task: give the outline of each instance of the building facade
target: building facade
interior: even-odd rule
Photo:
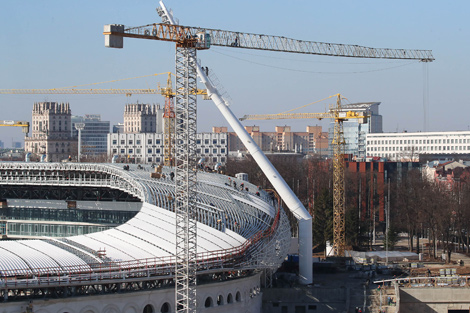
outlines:
[[[418,161],[421,155],[431,154],[448,155],[470,154],[470,131],[450,131],[446,132],[418,132],[410,133],[406,132],[400,133],[367,134],[367,156],[385,158],[396,161]]]
[[[107,153],[107,142],[108,134],[110,130],[110,121],[101,121],[101,115],[93,114],[94,115],[76,116],[72,116],[72,129],[71,129],[73,138],[78,138],[78,131],[75,127],[75,123],[84,123],[85,125],[84,129],[81,132],[81,154],[86,155],[101,155]]]
[[[32,118],[31,137],[25,138],[25,152],[30,152],[37,155],[46,155],[46,161],[56,162],[66,159],[71,155],[77,154],[77,140],[72,138],[71,131],[72,127],[71,118],[71,112],[69,103],[45,102],[40,102],[33,105]]]
[[[343,122],[344,139],[346,143],[345,148],[345,154],[349,154],[363,159],[366,155],[366,135],[372,133],[382,133],[383,129],[382,117],[379,113],[379,108],[380,102],[365,102],[361,103],[357,103],[342,105],[342,113],[350,111],[360,113],[369,117],[364,124],[360,119],[351,119]],[[333,139],[334,127],[334,122],[332,119],[329,129],[329,153],[330,157],[333,156],[333,148],[331,144]]]
[[[328,137],[326,132],[322,132],[321,126],[307,126],[306,131],[304,132],[292,132],[291,126],[279,126],[275,127],[275,132],[261,132],[259,126],[245,126],[246,130],[261,149],[266,152],[291,152],[307,154],[317,153],[318,154],[327,153],[328,147]],[[228,134],[229,142],[229,151],[233,152],[238,151],[245,152],[246,148],[238,137],[236,133],[231,132]]]
[[[125,162],[150,164],[154,163],[158,164],[164,161],[164,133],[148,133],[128,134],[110,133],[108,136],[108,156],[118,156],[118,162]],[[198,133],[196,141],[198,158],[204,158],[206,164],[214,165],[218,163],[226,164],[228,152],[228,141],[226,132]]]
[[[138,104],[126,104],[124,112],[124,133],[130,134],[147,133],[163,133],[163,109],[161,109],[159,105],[142,104],[136,103]]]

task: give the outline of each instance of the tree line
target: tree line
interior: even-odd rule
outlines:
[[[368,174],[366,182],[363,173],[345,171],[345,213],[346,243],[348,249],[367,250],[372,248],[374,234],[383,238],[389,249],[393,249],[399,233],[406,233],[408,237],[408,250],[418,252],[425,252],[434,258],[439,258],[437,247],[441,248],[447,255],[446,259],[450,260],[451,253],[456,250],[469,252],[470,233],[470,186],[463,182],[457,181],[451,186],[430,181],[423,177],[419,168],[388,174],[388,178],[383,185],[377,184],[376,174]],[[330,161],[313,157],[307,159],[296,156],[275,155],[268,158],[313,217],[313,244],[321,249],[327,241],[333,242],[333,196],[332,165]],[[248,156],[242,160],[229,158],[226,165],[226,174],[233,176],[237,173],[248,173],[250,182],[266,189],[273,187],[251,157]],[[297,225],[294,217],[289,215],[293,235],[297,234]],[[387,215],[383,210],[389,208],[389,227],[387,233],[384,219]],[[419,241],[420,237],[425,237],[430,240],[425,246]]]

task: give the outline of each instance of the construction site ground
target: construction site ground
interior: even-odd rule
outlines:
[[[272,290],[264,289],[263,294],[263,312],[303,312],[296,309],[303,303],[308,307],[315,307],[316,312],[356,312],[356,308],[361,308],[363,312],[396,312],[394,292],[392,287],[382,284],[375,284],[374,282],[395,278],[437,276],[441,274],[441,269],[455,269],[458,276],[470,276],[470,254],[452,252],[451,261],[447,263],[441,259],[430,258],[425,250],[421,261],[417,260],[403,260],[399,262],[390,263],[390,268],[395,269],[382,271],[378,268],[383,268],[384,262],[378,262],[377,266],[371,266],[370,264],[351,266],[333,259],[324,258],[324,252],[314,254],[314,257],[318,257],[323,260],[314,267],[314,281],[312,286],[297,285],[290,276],[280,275],[275,282],[275,286]],[[397,244],[396,251],[408,251],[408,238],[403,237]],[[383,247],[379,241],[372,248],[380,251]],[[424,247],[427,243],[427,239],[420,239]],[[442,250],[438,249],[438,256],[442,256]]]

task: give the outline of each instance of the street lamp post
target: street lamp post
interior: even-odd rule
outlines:
[[[75,123],[75,127],[78,131],[78,151],[77,162],[80,162],[81,150],[81,132],[85,127],[85,123]]]

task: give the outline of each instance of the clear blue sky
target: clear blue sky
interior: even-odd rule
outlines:
[[[191,1],[168,0],[164,3],[172,9],[180,24],[263,34],[278,35],[298,39],[386,48],[425,49],[432,50],[436,61],[429,64],[429,101],[427,109],[429,131],[468,130],[470,124],[467,92],[469,83],[470,23],[468,19],[470,1],[306,1],[217,1],[213,0]],[[125,38],[124,49],[104,48],[103,24],[114,23],[137,26],[161,21],[155,10],[159,1],[102,0],[98,1],[28,0],[2,1],[0,13],[0,89],[21,88],[53,88],[87,84],[169,71],[174,72],[174,45],[170,43]],[[233,100],[231,108],[237,116],[256,113],[279,113],[326,97],[339,92],[352,102],[381,101],[380,112],[384,118],[384,131],[423,131],[423,64],[419,62],[326,57],[214,47],[197,54],[204,64],[215,72]],[[43,101],[68,101],[74,115],[101,114],[103,120],[109,120],[113,123],[122,122],[123,108],[127,101],[165,104],[161,96],[133,96],[129,100],[124,96],[100,95],[0,95],[1,119],[31,121],[32,103]],[[198,131],[210,131],[212,126],[223,126],[227,124],[211,102],[200,100]],[[280,120],[275,122],[249,121],[244,125],[260,125],[262,131],[272,131],[275,125],[291,125],[294,131],[304,131],[306,125],[322,125],[326,128],[328,123],[314,120]],[[88,87],[84,88],[146,88],[165,83],[167,77],[161,76]],[[21,130],[3,127],[0,131],[0,139],[9,146],[12,140],[22,141]],[[302,112],[323,112],[328,102],[311,106]]]

